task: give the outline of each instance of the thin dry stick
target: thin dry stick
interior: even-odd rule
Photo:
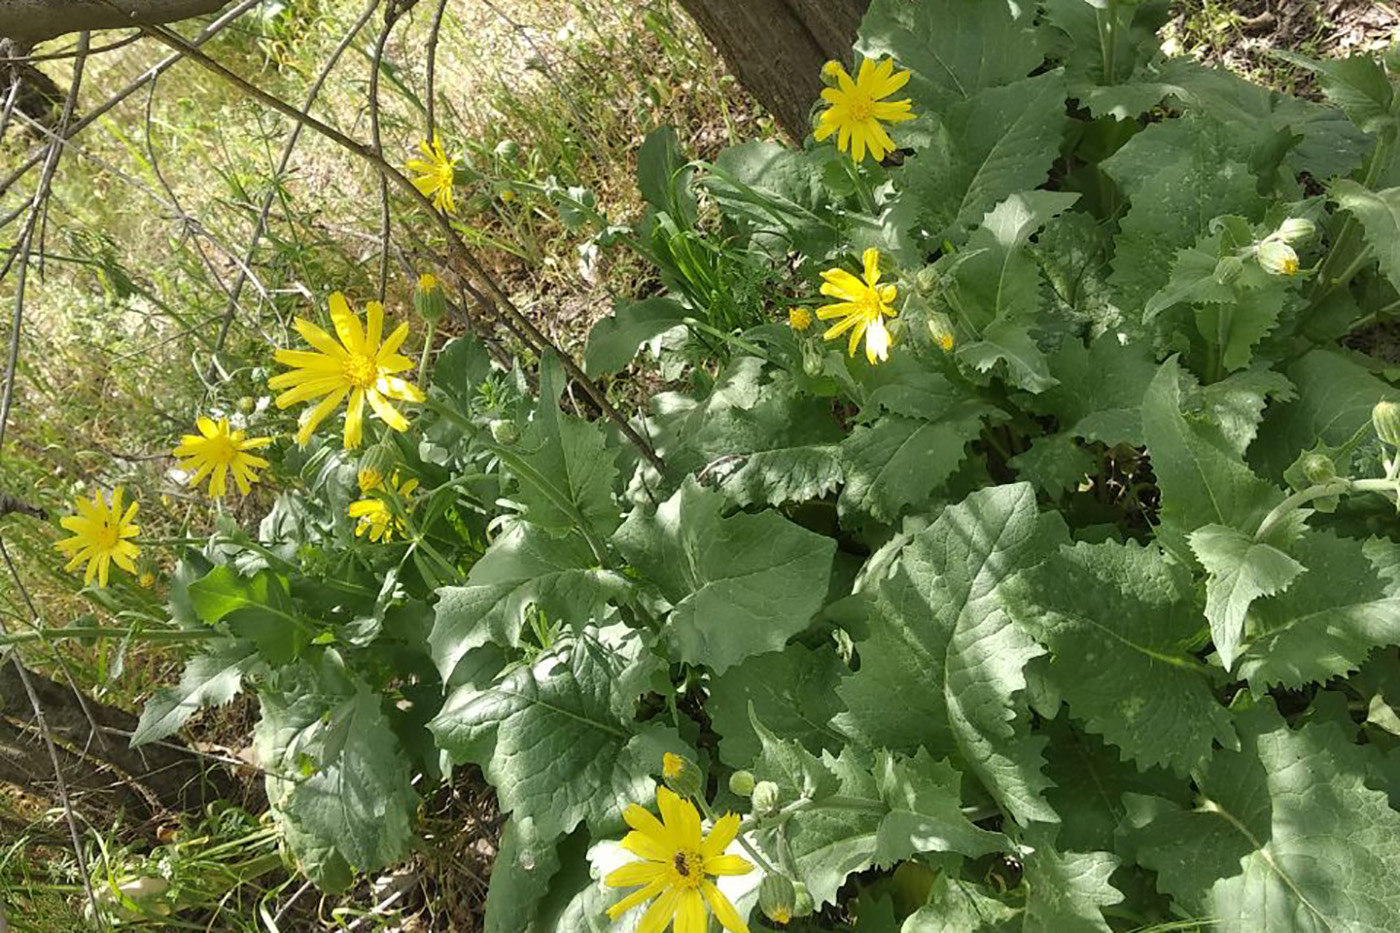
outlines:
[[[184,56],[177,54],[162,60],[68,128],[65,132],[65,138],[71,138],[96,121],[121,102],[178,62]],[[261,4],[264,0],[243,0],[238,5],[221,16],[189,41],[193,46],[199,46],[221,31],[244,13]],[[22,163],[0,182],[0,195],[4,194],[17,180],[45,159],[49,147],[45,145],[37,148]]]
[[[143,30],[212,72],[219,75],[245,93],[291,119],[298,121],[373,165],[431,217],[445,236],[454,256],[484,288],[485,294],[480,297],[483,309],[496,318],[504,318],[529,336],[529,341],[538,352],[553,352],[558,356],[570,378],[580,386],[605,417],[613,421],[627,438],[657,470],[664,470],[664,463],[649,443],[606,398],[600,389],[582,370],[571,356],[555,345],[515,305],[465,245],[446,217],[434,209],[432,203],[418,191],[411,181],[382,159],[371,147],[312,117],[258,88],[191,46],[177,35],[160,26],[141,26]]]
[[[382,160],[383,151],[380,121],[379,84],[382,58],[390,35],[399,17],[399,0],[389,0],[384,12],[384,25],[380,31],[371,57],[368,96],[372,146],[376,155]],[[392,228],[387,178],[380,172],[378,179],[381,207],[380,260],[377,296],[382,302],[386,296]]]
[[[428,41],[428,53],[426,71],[426,95],[427,137],[430,146],[435,137],[435,62],[440,29],[446,6],[448,0],[439,0],[432,23]]]
[[[304,125],[296,121],[281,153],[272,184],[264,198],[242,265],[232,287],[215,346],[215,356],[224,349],[236,311],[238,298],[247,279],[246,269],[251,269],[259,243],[266,230],[272,206],[277,197],[281,181],[288,169],[293,152],[299,140]],[[342,55],[378,7],[380,0],[370,0],[361,15],[331,54],[309,91],[301,111],[308,114],[323,86]],[[213,363],[206,381],[213,383]]]

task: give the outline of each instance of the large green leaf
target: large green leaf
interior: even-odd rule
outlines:
[[[839,503],[842,513],[866,514],[884,522],[894,522],[905,509],[926,505],[933,494],[942,487],[965,457],[967,444],[979,435],[987,408],[977,403],[963,403],[939,413],[936,420],[922,420],[887,414],[870,425],[858,425],[839,447],[845,482]]]
[[[1061,73],[1051,72],[1007,86],[985,90],[941,113],[931,139],[895,173],[904,198],[916,201],[919,223],[935,244],[948,237],[960,242],[994,205],[1019,192],[1030,192],[1043,184],[1058,153],[1067,121],[1063,111],[1065,87]]]
[[[1229,933],[1316,933],[1320,931],[1387,931],[1400,928],[1400,890],[1393,881],[1400,869],[1400,813],[1390,808],[1384,793],[1365,787],[1365,753],[1334,724],[1321,721],[1295,730],[1286,725],[1267,698],[1259,706],[1236,717],[1243,748],[1218,751],[1197,779],[1200,795],[1196,808],[1188,810],[1155,797],[1130,798],[1130,815],[1123,828],[1140,864],[1157,871],[1159,888],[1170,893],[1185,915],[1210,919],[1211,929]]]
[[[1367,133],[1380,133],[1394,126],[1396,120],[1394,90],[1383,66],[1373,55],[1358,55],[1342,59],[1320,60],[1286,50],[1276,50],[1273,54],[1291,63],[1318,73],[1323,92],[1330,100],[1345,112],[1354,125]]]
[[[1400,290],[1400,187],[1377,191],[1372,191],[1349,179],[1335,179],[1330,186],[1330,193],[1342,210],[1348,211],[1358,219],[1382,271],[1396,289]]]
[[[272,812],[292,830],[287,836],[294,853],[304,864],[334,865],[331,850],[356,871],[374,871],[404,859],[411,841],[417,802],[405,753],[381,707],[381,698],[369,686],[346,672],[338,656],[328,651],[313,665],[306,662],[277,671],[260,690],[262,716],[253,735],[261,766],[267,771],[266,786]]]
[[[905,547],[896,570],[876,585],[867,638],[857,644],[861,667],[837,688],[848,709],[833,722],[854,741],[908,752],[922,746],[971,770],[1017,821],[1056,821],[1042,796],[1048,783],[1041,773],[1041,740],[1031,738],[1018,718],[1017,694],[1025,688],[1024,665],[1045,651],[1011,622],[1001,603],[1001,587],[1012,574],[1043,559],[1065,536],[1062,523],[1037,511],[1034,490],[1028,483],[982,489],[944,512]]]
[[[188,718],[202,708],[221,705],[230,701],[242,688],[243,678],[259,661],[254,644],[245,641],[229,640],[217,644],[205,654],[198,655],[187,663],[178,686],[171,688],[161,688],[147,703],[129,743],[133,748],[167,737],[180,729]]]
[[[564,387],[562,367],[556,356],[547,355],[541,364],[538,407],[518,443],[507,452],[507,464],[520,486],[516,495],[531,523],[563,536],[583,524],[602,536],[610,533],[620,522],[620,510],[613,498],[613,488],[617,478],[616,449],[609,449],[601,426],[563,413],[557,401]]]
[[[617,830],[627,804],[650,801],[655,789],[651,774],[658,772],[664,751],[682,751],[672,729],[633,722],[632,711],[641,689],[637,682],[660,665],[634,638],[625,653],[601,643],[590,633],[568,641],[484,690],[464,686],[450,695],[438,716],[428,724],[440,746],[457,760],[477,763],[497,792],[502,809],[518,820],[528,820],[542,843],[572,831],[584,819],[599,834]],[[636,693],[624,689],[625,683],[638,687]]]
[[[688,313],[677,301],[663,297],[655,297],[619,304],[613,314],[598,321],[589,332],[584,358],[585,367],[590,376],[614,372],[626,367],[644,344],[670,329],[682,324]]]
[[[1211,523],[1196,529],[1188,537],[1192,550],[1209,575],[1206,585],[1206,615],[1210,622],[1213,642],[1226,669],[1232,669],[1244,634],[1245,616],[1251,604],[1258,598],[1282,593],[1306,567],[1268,541],[1257,541],[1250,535],[1237,529]]]
[[[751,712],[771,729],[813,751],[839,748],[842,738],[827,722],[843,708],[834,690],[846,668],[830,644],[816,650],[794,643],[780,651],[754,656],[712,680],[706,710],[715,731],[721,736],[719,751],[721,759],[734,768],[748,768],[761,749],[750,719]]]
[[[926,904],[906,919],[900,933],[1022,933],[1022,910],[1011,906],[991,896],[979,885],[940,873],[934,881]]]
[[[1252,608],[1251,637],[1241,656],[1240,673],[1257,689],[1276,686],[1295,689],[1356,670],[1377,647],[1400,644],[1400,584],[1387,574],[1400,552],[1400,546],[1381,538],[1365,542],[1339,537],[1329,531],[1311,531],[1290,548],[1309,570],[1283,594],[1256,602]]]
[[[1036,410],[1057,417],[1063,429],[1078,437],[1112,446],[1119,444],[1143,445],[1141,409],[1143,397],[1156,372],[1150,347],[1142,341],[1121,344],[1114,334],[1105,334],[1086,347],[1078,341],[1068,339],[1049,357],[1051,374],[1059,382],[1033,401]]]
[[[549,619],[565,622],[579,628],[594,621],[608,601],[627,594],[631,585],[620,573],[600,568],[588,545],[578,535],[556,538],[521,521],[499,536],[470,570],[465,585],[439,589],[435,620],[428,642],[442,678],[449,678],[459,661],[471,650],[491,642],[502,647],[516,647],[530,608],[542,610]]]
[[[725,499],[688,478],[679,491],[650,514],[638,508],[612,539],[630,563],[648,579],[674,607],[664,631],[676,659],[704,665],[719,673],[748,657],[781,648],[790,636],[805,629],[824,601],[836,542],[789,522],[773,511],[724,517]]]
[[[1144,397],[1142,414],[1145,439],[1162,496],[1161,509],[1164,543],[1179,550],[1184,543],[1179,537],[1209,523],[1254,533],[1268,510],[1283,498],[1282,492],[1252,473],[1212,421],[1183,412],[1182,371],[1174,357],[1162,365]]]
[[[804,798],[809,802],[789,818],[783,832],[787,849],[817,904],[831,903],[848,876],[875,866],[887,868],[917,853],[946,852],[975,857],[1006,847],[1005,837],[976,827],[961,812],[961,775],[945,761],[936,761],[923,750],[906,759],[881,750],[876,754],[873,768],[849,747],[837,758],[826,752],[818,759],[795,743],[780,739],[755,719],[753,723],[764,749],[754,767],[754,777],[777,784],[784,805]],[[771,832],[760,837],[770,852],[776,844]]]
[[[941,113],[953,103],[966,100],[985,89],[1018,81],[1036,69],[1044,59],[1040,38],[1031,28],[1032,11],[1000,0],[933,0],[915,4],[889,0],[872,0],[860,28],[857,48],[865,57],[889,56],[912,74],[908,89],[918,109]]]
[[[1202,623],[1193,603],[1188,575],[1179,567],[1168,565],[1158,549],[1109,542],[1063,546],[1042,564],[1015,577],[1003,587],[1003,600],[1016,623],[1052,649],[1048,678],[1069,704],[1069,713],[1143,766],[1170,765],[1184,775],[1208,759],[1214,743],[1231,744],[1229,713],[1214,699],[1208,669],[1188,653],[1188,647],[1198,639]]]
[[[255,643],[260,655],[272,665],[286,664],[296,658],[309,642],[308,629],[292,600],[285,577],[270,570],[261,570],[250,577],[243,576],[230,565],[215,566],[206,576],[188,585],[188,593],[192,606],[200,618],[210,624],[221,622],[237,637]]]
[[[1086,933],[1112,933],[1101,908],[1117,904],[1124,899],[1122,894],[1109,883],[1109,877],[1119,865],[1119,858],[1107,852],[1061,852],[1052,844],[1050,833],[1042,828],[1028,834],[1029,850],[1023,857],[1024,881],[1027,891],[1023,933],[1059,933],[1071,930]]]

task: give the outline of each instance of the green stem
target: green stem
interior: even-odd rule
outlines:
[[[878,211],[874,199],[873,192],[862,170],[861,165],[852,160],[843,159],[842,162],[846,165],[847,171],[850,176],[863,209],[869,216],[874,217],[878,216]]]
[[[1318,498],[1349,493],[1372,492],[1397,492],[1397,482],[1393,479],[1369,479],[1353,480],[1339,479],[1332,482],[1313,485],[1291,495],[1277,505],[1265,518],[1254,535],[1254,541],[1262,541],[1273,528],[1293,511]]]
[[[1116,84],[1116,37],[1115,33],[1117,8],[1117,0],[1108,0],[1107,11],[1097,11],[1097,21],[1102,53],[1104,73],[1104,84],[1111,86]]]
[[[725,333],[704,322],[692,317],[685,317],[682,322],[687,326],[719,339],[757,357],[768,360],[768,354],[760,347],[734,335]]]
[[[420,388],[426,384],[426,379],[429,362],[437,328],[437,322],[432,320],[429,324],[424,341],[419,363],[417,384]]]
[[[89,638],[121,638],[136,637],[139,641],[162,642],[197,641],[225,637],[223,633],[213,630],[170,630],[166,629],[146,630],[135,628],[126,629],[107,626],[70,626],[61,628],[40,628],[20,633],[0,636],[0,646],[45,640]]]
[[[780,874],[763,855],[744,838],[742,823],[740,831],[736,837],[741,846],[767,874]],[[716,818],[712,809],[702,795],[697,794],[694,799],[704,814],[713,824]]]

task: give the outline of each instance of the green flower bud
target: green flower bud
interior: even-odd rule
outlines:
[[[422,317],[429,322],[435,324],[443,317],[447,309],[445,296],[442,287],[431,273],[425,273],[419,276],[414,298],[415,308]]]
[[[1299,259],[1292,247],[1282,240],[1269,238],[1257,246],[1257,257],[1260,265],[1268,274],[1291,276],[1299,271]]]
[[[782,874],[768,874],[761,881],[759,893],[759,905],[764,914],[769,920],[781,925],[787,924],[793,917],[796,898],[794,883]]]
[[[738,796],[745,797],[752,795],[755,788],[755,779],[751,772],[743,770],[732,773],[729,779],[729,789]]]
[[[683,797],[690,798],[700,796],[703,788],[704,776],[697,764],[683,756],[668,752],[663,755],[663,779],[670,789]]]
[[[1269,238],[1280,240],[1290,244],[1297,243],[1311,238],[1316,233],[1316,225],[1310,220],[1303,218],[1287,218]]]
[[[491,436],[495,442],[503,446],[512,446],[519,440],[520,433],[517,425],[512,421],[499,419],[491,421],[490,426]]]
[[[495,156],[506,161],[515,161],[519,155],[520,151],[520,147],[518,143],[512,139],[507,138],[499,142],[494,149]]]
[[[1331,458],[1321,454],[1311,454],[1304,459],[1303,468],[1304,474],[1308,481],[1314,484],[1322,484],[1330,482],[1337,478],[1335,465]]]
[[[755,814],[768,815],[776,811],[780,803],[781,793],[777,785],[770,781],[760,781],[755,785],[752,795],[752,809]]]
[[[951,319],[945,314],[941,312],[930,312],[927,323],[931,338],[936,346],[946,353],[951,353],[955,345],[955,333]]]
[[[940,276],[938,272],[931,264],[918,271],[915,277],[916,288],[921,294],[928,295],[934,291],[938,284]]]
[[[815,909],[814,901],[805,883],[798,881],[794,883],[795,895],[793,917],[806,917],[812,915]]]
[[[803,343],[802,356],[803,371],[808,377],[816,379],[824,375],[825,367],[824,351],[820,341],[811,341]]]
[[[835,87],[839,86],[839,76],[846,73],[844,67],[840,62],[833,60],[829,60],[823,66],[820,73],[821,79],[826,86]]]
[[[1393,447],[1400,447],[1400,405],[1389,401],[1381,401],[1373,407],[1372,418],[1374,430],[1381,441]]]
[[[256,408],[256,400],[250,396],[243,396],[237,402],[237,408],[239,412],[245,415],[253,413]]]
[[[1244,261],[1237,256],[1231,255],[1222,258],[1218,261],[1213,276],[1216,282],[1223,285],[1229,285],[1238,279],[1244,270]]]

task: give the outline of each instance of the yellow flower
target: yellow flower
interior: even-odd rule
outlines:
[[[297,444],[305,446],[318,425],[348,397],[344,435],[345,448],[358,448],[362,442],[364,405],[367,400],[374,413],[393,430],[406,431],[409,423],[388,400],[423,402],[425,396],[415,385],[393,375],[412,368],[412,361],[397,352],[408,335],[408,323],[403,323],[381,342],[384,312],[379,301],[366,304],[367,330],[363,330],[343,294],[336,292],[330,296],[330,311],[338,341],[316,325],[297,317],[295,329],[315,348],[311,351],[277,349],[274,359],[295,369],[268,380],[272,389],[289,389],[275,399],[281,409],[318,397],[322,400],[308,413],[296,435]]]
[[[893,61],[888,59],[877,65],[869,59],[864,59],[854,81],[839,63],[828,63],[825,68],[834,74],[838,86],[823,89],[820,96],[832,105],[822,113],[814,135],[819,142],[837,132],[837,145],[842,152],[849,151],[856,162],[863,161],[867,147],[877,163],[897,147],[881,124],[912,120],[911,100],[888,101],[882,100],[903,87],[910,77],[909,71],[895,71]]]
[[[706,903],[724,928],[735,933],[748,933],[748,927],[725,895],[709,880],[709,876],[744,875],[754,867],[741,856],[723,854],[739,833],[740,817],[731,813],[720,818],[707,836],[703,836],[700,816],[694,805],[664,787],[657,788],[657,799],[662,819],[633,803],[623,814],[632,830],[622,841],[622,847],[642,858],[608,874],[603,882],[610,887],[641,887],[607,910],[612,920],[646,901],[655,898],[636,928],[636,933],[660,933],[674,920],[673,933],[707,933]]]
[[[810,327],[813,321],[812,315],[808,309],[801,307],[795,307],[789,310],[788,317],[789,325],[796,331],[805,331]]]
[[[437,287],[437,281],[434,275],[430,273],[422,273],[418,279],[417,286],[419,291],[431,291]]]
[[[411,180],[419,192],[432,199],[435,208],[448,214],[455,214],[455,204],[453,192],[456,158],[447,156],[439,136],[435,131],[431,145],[426,141],[421,141],[418,147],[424,158],[409,159],[407,169],[417,175]]]
[[[406,526],[403,520],[394,516],[385,497],[369,495],[376,490],[386,494],[382,474],[373,469],[362,469],[357,476],[362,495],[367,496],[349,505],[349,517],[358,519],[355,531],[356,536],[368,536],[372,542],[391,542],[396,531],[401,537],[405,532]],[[392,491],[399,497],[406,498],[416,490],[419,484],[418,479],[410,479],[401,483],[397,471],[391,478]]]
[[[853,356],[863,334],[867,359],[872,364],[888,359],[889,335],[883,318],[898,315],[891,305],[897,295],[897,288],[893,284],[880,286],[879,254],[876,248],[868,248],[863,253],[864,281],[843,269],[835,268],[821,273],[824,282],[821,288],[822,294],[844,300],[818,309],[817,316],[823,320],[841,319],[823,334],[825,340],[834,340],[849,331],[848,353]]]
[[[217,422],[202,416],[196,420],[200,435],[186,434],[173,452],[180,460],[181,469],[195,472],[188,484],[195,486],[209,476],[208,495],[214,499],[223,498],[227,489],[227,476],[231,471],[241,494],[248,495],[252,483],[259,481],[255,470],[268,467],[268,461],[247,451],[271,445],[271,438],[246,438],[243,430],[231,430],[228,418],[222,418]]]
[[[76,514],[61,518],[60,525],[74,535],[56,542],[55,546],[70,559],[64,570],[71,571],[87,560],[84,583],[89,584],[97,577],[99,587],[107,587],[111,562],[130,573],[136,573],[134,559],[139,553],[139,547],[129,539],[139,535],[140,529],[133,521],[139,506],[134,501],[123,511],[123,488],[117,487],[112,493],[110,506],[99,489],[91,501],[80,498],[75,501]]]
[[[138,578],[138,583],[141,588],[149,589],[153,587],[156,581],[156,576],[154,572],[148,570],[141,573]]]
[[[1290,276],[1295,275],[1299,269],[1299,259],[1296,253],[1288,243],[1281,239],[1268,237],[1258,246],[1257,253],[1259,264],[1268,274]]]

